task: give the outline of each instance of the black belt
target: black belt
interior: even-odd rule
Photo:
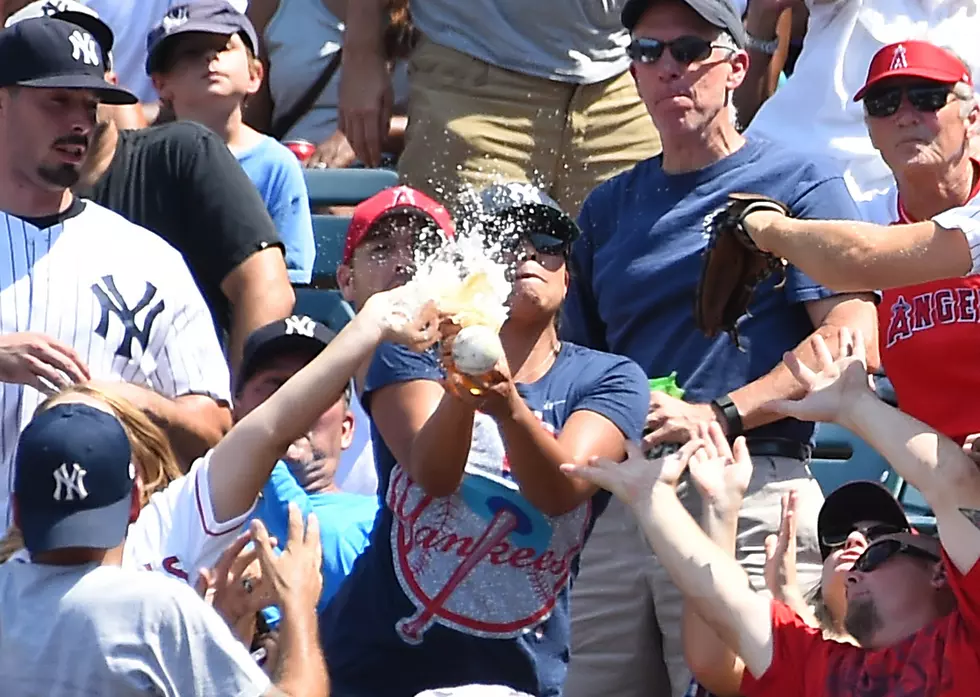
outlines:
[[[750,438],[746,439],[749,451],[752,456],[784,457],[802,461],[810,459],[812,449],[810,445],[789,439],[775,438]]]

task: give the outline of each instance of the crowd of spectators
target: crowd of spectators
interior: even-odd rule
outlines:
[[[0,694],[16,697],[115,695],[718,697],[968,697],[980,669],[980,416],[972,412],[971,345],[980,323],[980,160],[977,153],[980,2],[958,0],[0,0],[0,502]],[[769,196],[787,207],[746,215],[744,233],[786,263],[782,277],[763,281],[733,336],[704,336],[692,316],[710,218],[735,192]],[[498,361],[479,376],[462,371],[459,311],[420,301],[412,274],[476,229],[510,283]],[[307,183],[313,169],[396,168],[401,184],[378,192],[352,209],[338,265],[322,278]],[[935,525],[916,528],[894,491],[857,473],[831,492],[809,470],[822,424],[841,426],[872,447],[926,501]],[[296,291],[332,284],[354,315],[343,328],[296,311]],[[898,404],[876,395],[873,377],[887,375]]]

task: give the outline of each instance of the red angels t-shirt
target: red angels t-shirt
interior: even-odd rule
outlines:
[[[880,356],[882,365],[893,385],[902,410],[960,443],[969,435],[980,431],[980,410],[977,406],[977,396],[980,392],[980,365],[977,361],[977,352],[980,345],[980,274],[942,280],[884,291],[878,307]],[[980,207],[980,178],[978,180],[965,207]],[[899,200],[897,223],[911,223]]]
[[[936,620],[901,642],[885,649],[873,651],[822,638],[821,631],[808,626],[786,605],[778,601],[772,601],[773,657],[769,669],[758,679],[745,670],[741,686],[742,697],[976,697],[980,692],[980,562],[965,575],[961,574],[943,554],[951,586],[957,598],[957,610],[943,618]]]

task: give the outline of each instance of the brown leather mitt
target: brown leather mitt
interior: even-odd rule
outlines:
[[[782,272],[787,262],[758,248],[744,228],[743,221],[751,212],[770,211],[789,216],[791,211],[783,203],[761,195],[738,193],[731,193],[727,204],[705,219],[705,230],[710,239],[703,255],[703,263],[695,300],[695,323],[707,336],[714,337],[722,330],[731,336],[735,344],[739,346],[737,322],[746,313],[756,287],[776,271]]]

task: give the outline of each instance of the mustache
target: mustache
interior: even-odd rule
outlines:
[[[89,137],[78,134],[70,134],[72,135],[62,136],[54,141],[53,146],[74,146],[89,147]]]

